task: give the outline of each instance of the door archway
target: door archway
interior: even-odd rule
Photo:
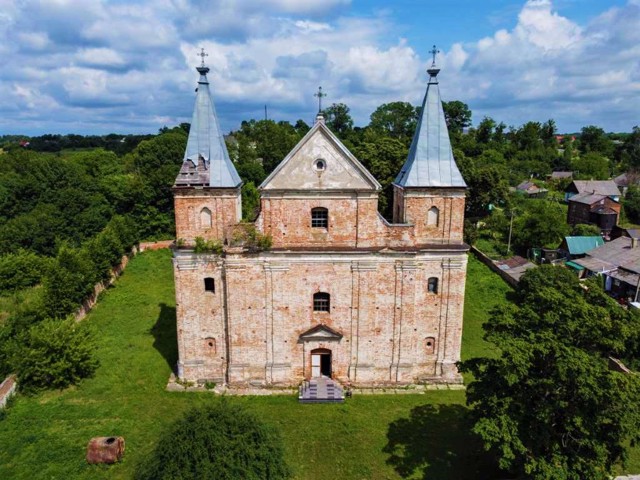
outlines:
[[[324,348],[319,348],[311,350],[311,378],[324,377],[332,378],[332,354],[331,350]]]

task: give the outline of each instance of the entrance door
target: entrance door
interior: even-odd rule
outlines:
[[[311,374],[312,378],[318,377],[322,376],[331,377],[331,351],[327,349],[316,349],[311,352],[311,365],[312,369]]]

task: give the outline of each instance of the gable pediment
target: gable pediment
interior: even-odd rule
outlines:
[[[296,146],[260,186],[261,190],[366,190],[375,191],[381,188],[379,183],[323,123],[318,122]]]
[[[338,341],[342,339],[343,335],[327,326],[322,324],[320,324],[302,333],[299,337],[300,341],[311,341],[315,340],[320,341]]]

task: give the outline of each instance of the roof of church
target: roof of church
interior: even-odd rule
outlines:
[[[356,189],[377,190],[383,188],[373,176],[342,143],[325,124],[323,115],[318,114],[315,124],[263,182],[259,187],[262,190],[298,189],[315,190]],[[323,170],[326,166],[326,171],[311,171],[311,162],[323,161]],[[323,145],[318,145],[321,139]]]
[[[175,186],[202,185],[217,188],[231,188],[239,186],[242,182],[229,156],[224,139],[216,113],[206,74],[210,69],[203,64],[196,68],[200,75],[198,85],[195,105],[182,167],[175,181]]]
[[[440,69],[436,68],[435,61],[428,70],[430,76],[419,119],[407,159],[394,182],[397,185],[404,187],[467,187],[454,159],[452,149],[439,90],[437,75]]]

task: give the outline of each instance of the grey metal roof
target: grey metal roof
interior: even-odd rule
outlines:
[[[620,196],[620,190],[613,180],[575,180],[571,183],[575,186],[578,193],[592,193],[609,196]]]
[[[437,77],[439,70],[433,66],[428,71],[430,77],[422,106],[421,114],[407,159],[394,183],[403,187],[467,187],[454,159],[440,95]]]
[[[633,272],[640,272],[640,246],[632,247],[632,238],[626,237],[620,237],[616,239],[588,252],[588,257],[596,258],[614,265],[620,267],[624,268]]]
[[[568,202],[573,202],[580,203],[588,205],[592,205],[603,200],[608,197],[606,195],[596,194],[588,192],[583,192],[585,193],[580,193],[573,196],[568,199]]]
[[[230,188],[239,186],[242,182],[229,156],[216,114],[214,105],[206,75],[210,69],[204,66],[196,67],[200,74],[194,110],[182,168],[176,180],[176,185],[194,185],[204,181],[206,186],[221,188]]]

